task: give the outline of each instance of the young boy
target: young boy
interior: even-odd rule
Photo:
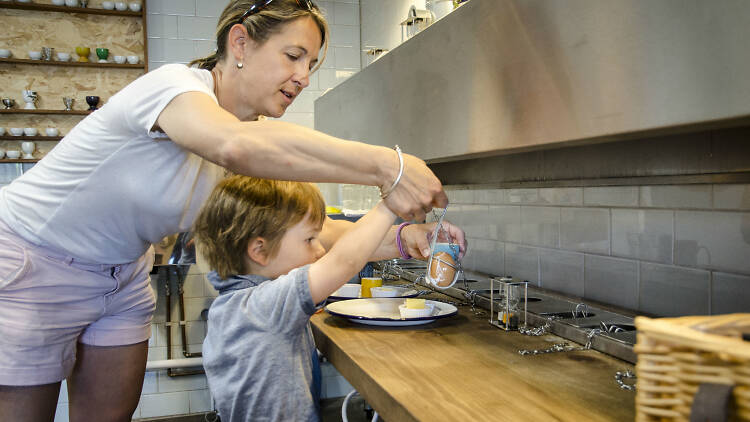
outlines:
[[[209,385],[222,421],[319,421],[317,391],[313,372],[318,371],[317,356],[308,322],[310,317],[320,308],[327,297],[359,271],[381,242],[396,216],[381,202],[340,237],[327,253],[318,239],[325,217],[325,206],[322,196],[314,185],[307,183],[267,180],[234,175],[218,185],[197,218],[194,229],[200,250],[215,271],[207,276],[219,293],[209,310],[208,331],[203,347],[203,359]]]

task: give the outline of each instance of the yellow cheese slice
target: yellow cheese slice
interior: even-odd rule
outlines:
[[[409,309],[424,309],[425,307],[425,299],[419,299],[407,298],[405,301],[406,308]]]

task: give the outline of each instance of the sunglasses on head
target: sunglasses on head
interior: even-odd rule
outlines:
[[[239,18],[238,23],[241,23],[249,16],[260,11],[274,0],[260,0],[255,3]],[[296,0],[296,1],[300,8],[307,9],[305,10],[311,11],[315,8],[312,0]]]

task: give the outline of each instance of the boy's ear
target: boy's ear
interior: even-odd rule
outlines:
[[[264,238],[260,237],[256,237],[248,242],[247,252],[247,256],[253,261],[260,265],[264,266],[268,264],[267,242]]]

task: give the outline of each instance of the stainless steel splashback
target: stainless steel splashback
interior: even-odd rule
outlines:
[[[707,127],[747,124],[750,119],[750,12],[748,0],[612,0],[472,0],[386,55],[315,101],[315,128],[333,135],[380,145],[399,144],[408,152],[434,163],[482,155],[508,153],[554,146],[614,140]]]

